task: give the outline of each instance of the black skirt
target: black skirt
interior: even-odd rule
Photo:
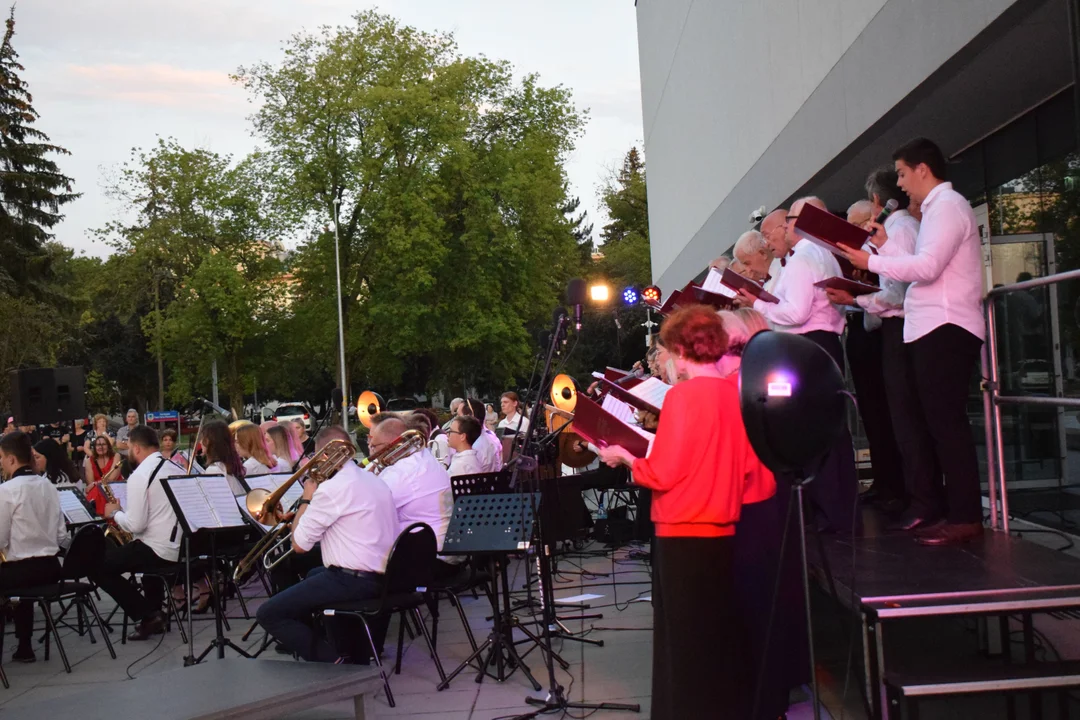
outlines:
[[[656,720],[745,720],[748,712],[749,689],[743,627],[740,621],[734,584],[734,538],[657,537],[653,556],[653,602],[654,618],[652,695],[651,719]]]

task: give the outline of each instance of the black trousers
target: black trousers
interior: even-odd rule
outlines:
[[[931,440],[936,460],[944,475],[944,508],[930,508],[945,515],[950,523],[973,523],[982,521],[981,491],[977,456],[967,409],[971,378],[979,359],[982,340],[957,325],[947,324],[908,344],[918,393],[923,412],[923,422]]]
[[[61,567],[58,557],[37,557],[3,563],[0,573],[0,592],[56,583],[61,579]],[[34,604],[26,602],[19,602],[14,611],[15,633],[20,645],[30,643],[33,632]],[[3,631],[4,614],[0,611],[0,635]]]
[[[734,576],[734,536],[722,537],[657,537],[653,558],[653,584],[652,599],[654,618],[651,719],[656,720],[746,720],[752,690],[745,652],[745,629],[739,613]]]
[[[128,580],[123,577],[123,573],[136,572],[150,572],[160,568],[168,562],[159,557],[150,547],[138,540],[122,546],[108,545],[102,566],[89,578],[117,602],[130,618],[138,621],[163,607],[165,590],[163,584],[153,579],[144,580],[142,593]]]
[[[814,476],[814,480],[807,487],[807,496],[809,503],[822,517],[818,519],[818,526],[820,530],[849,535],[861,532],[861,517],[856,511],[858,483],[852,440],[849,430],[845,427],[832,446],[823,457],[818,468],[807,468]],[[843,349],[838,334],[826,331],[813,331],[804,335],[826,350],[843,373],[845,365]]]
[[[924,517],[936,517],[943,514],[945,505],[943,483],[937,463],[932,439],[927,428],[915,376],[911,350],[903,341],[904,319],[898,318],[883,318],[881,331],[883,343],[882,365],[887,382],[885,386],[893,427],[902,458],[904,481],[912,513]]]
[[[864,313],[849,313],[848,318],[847,333],[845,349],[852,376],[859,411],[869,444],[873,475],[873,487],[884,500],[903,500],[906,496],[902,459],[893,425],[886,379],[892,379],[884,371],[884,327],[869,332],[864,328]]]

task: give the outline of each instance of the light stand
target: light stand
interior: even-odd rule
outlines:
[[[565,697],[564,689],[557,681],[554,668],[555,662],[554,651],[551,646],[552,638],[560,636],[554,602],[550,550],[544,536],[544,526],[534,506],[533,513],[539,526],[537,555],[543,634],[542,652],[546,650],[545,659],[548,672],[549,694],[546,700],[527,697],[526,703],[539,707],[535,710],[517,717],[523,720],[556,711],[565,711],[569,709],[640,711],[640,705],[634,704],[572,702]],[[533,450],[531,445],[535,430],[541,420],[543,392],[549,381],[552,362],[556,350],[569,328],[569,317],[564,313],[556,313],[555,324],[543,369],[539,379],[539,393],[533,405],[532,415],[522,446],[522,452],[514,460],[510,486],[516,490],[518,478],[522,470],[530,474],[531,495],[534,499],[538,496],[537,459],[528,454]]]

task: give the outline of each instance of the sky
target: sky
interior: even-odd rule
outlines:
[[[73,155],[57,159],[63,172],[73,178],[82,197],[65,208],[66,219],[54,229],[57,239],[76,250],[103,257],[110,250],[90,232],[121,216],[123,209],[104,195],[104,184],[138,148],[150,148],[158,136],[175,138],[184,145],[242,157],[257,147],[248,120],[253,108],[245,91],[227,77],[241,65],[280,60],[282,43],[297,32],[347,23],[354,13],[372,7],[420,30],[453,32],[461,53],[511,61],[517,74],[538,73],[543,85],[563,85],[572,91],[576,106],[589,110],[589,121],[566,166],[572,194],[580,196],[598,235],[605,218],[598,209],[597,188],[632,146],[643,144],[635,12],[633,0],[385,0],[379,4],[354,0],[22,0],[17,4],[15,45],[40,118],[36,126]]]

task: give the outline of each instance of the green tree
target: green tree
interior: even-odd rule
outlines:
[[[348,368],[354,385],[406,386],[415,391],[473,383],[501,385],[529,369],[529,324],[546,321],[567,279],[580,265],[571,225],[560,210],[566,205],[564,161],[584,121],[564,88],[544,88],[533,75],[516,82],[509,64],[460,56],[451,35],[420,32],[374,12],[362,12],[350,25],[292,37],[281,61],[239,69],[237,79],[261,101],[253,125],[264,143],[278,209],[307,235],[291,267],[300,282],[291,311],[311,359],[337,378],[335,277],[333,224],[338,216]]]
[[[631,147],[624,159],[621,168],[609,178],[600,191],[600,199],[611,221],[601,229],[603,261],[600,268],[610,278],[627,284],[646,285],[651,284],[651,262],[646,185],[645,165],[636,147]]]
[[[63,218],[60,208],[78,197],[72,190],[72,179],[62,174],[50,156],[69,154],[65,149],[49,142],[48,136],[33,125],[40,117],[34,108],[28,86],[18,75],[25,70],[12,44],[15,28],[14,7],[12,7],[0,49],[0,199],[0,254],[5,260],[0,266],[0,291],[16,294],[40,288],[35,282],[48,276],[48,256],[43,245],[51,237],[49,230]]]

